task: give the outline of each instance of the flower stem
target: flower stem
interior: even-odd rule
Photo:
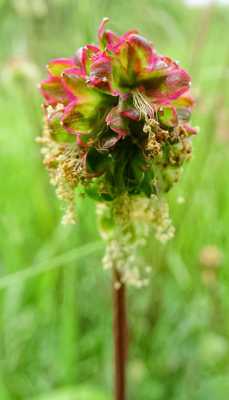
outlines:
[[[113,298],[114,320],[114,346],[115,380],[115,400],[126,400],[126,372],[127,350],[127,326],[126,303],[126,289],[124,284],[121,280],[121,275],[119,271],[115,268],[113,268]]]

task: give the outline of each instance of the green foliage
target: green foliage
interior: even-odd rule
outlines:
[[[92,40],[100,19],[108,14],[112,20],[112,28],[120,32],[138,26],[144,35],[152,39],[160,51],[177,59],[190,71],[193,78],[193,88],[198,100],[193,123],[200,126],[200,135],[195,139],[193,160],[187,167],[179,185],[168,196],[177,235],[168,246],[160,246],[153,239],[147,244],[144,255],[147,264],[152,266],[151,284],[147,289],[129,292],[130,324],[129,399],[134,400],[207,400],[228,398],[229,352],[229,276],[227,267],[229,262],[229,195],[228,184],[229,152],[227,111],[229,102],[227,73],[228,35],[228,11],[212,7],[212,12],[189,10],[176,1],[148,0],[127,2],[100,0],[91,1],[59,0],[44,1],[49,7],[49,13],[42,17],[20,13],[15,5],[22,2],[0,0],[0,40],[1,44],[0,97],[0,182],[0,274],[0,400],[18,400],[48,398],[67,388],[76,388],[86,382],[89,399],[96,400],[97,391],[112,393],[112,324],[109,274],[101,270],[102,244],[98,239],[93,201],[82,199],[76,194],[79,212],[78,223],[73,229],[60,226],[61,211],[42,165],[35,137],[41,134],[42,122],[40,107],[41,99],[37,92],[36,85],[44,74],[43,66],[48,60],[62,54],[69,57],[80,45]],[[216,245],[224,255],[214,286],[206,287],[202,282],[203,269],[199,261],[199,252],[208,244]],[[15,63],[15,58],[27,61]],[[38,5],[39,1],[24,2]],[[111,221],[105,221],[108,230]],[[170,170],[173,179],[176,171]],[[34,72],[33,65],[39,69]]]
[[[80,387],[72,388],[62,389],[54,391],[55,392],[48,393],[48,395],[43,395],[35,398],[32,400],[92,400],[90,399],[97,400],[108,400],[108,396],[104,394],[100,391],[95,388],[93,388],[85,386],[78,386]]]

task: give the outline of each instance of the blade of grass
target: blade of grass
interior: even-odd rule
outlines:
[[[102,250],[103,246],[102,242],[94,242],[64,253],[51,259],[42,261],[36,266],[27,268],[22,271],[17,272],[6,276],[0,279],[0,290],[8,287],[11,285],[15,284],[19,281],[30,279],[48,271],[61,267],[67,267],[71,265],[71,263],[84,257],[95,252]]]

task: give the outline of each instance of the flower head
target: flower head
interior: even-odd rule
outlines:
[[[59,149],[62,154],[51,163],[52,174],[60,174],[59,167],[71,147],[75,149],[71,154],[77,154],[77,163],[67,157],[69,169],[77,167],[73,175],[78,177],[71,183],[72,189],[79,184],[87,194],[98,200],[111,201],[124,194],[150,197],[166,191],[177,181],[182,163],[190,158],[191,150],[190,137],[196,133],[196,129],[190,126],[189,121],[194,103],[189,91],[190,85],[190,75],[169,57],[158,54],[152,43],[135,31],[130,31],[120,36],[113,32],[105,29],[109,19],[105,18],[100,25],[98,35],[98,45],[89,44],[79,49],[73,57],[50,60],[47,66],[48,78],[41,82],[40,88],[44,101],[44,109],[46,125],[46,141],[49,145]]]

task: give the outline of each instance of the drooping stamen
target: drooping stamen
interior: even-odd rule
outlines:
[[[78,146],[74,143],[60,143],[53,140],[47,123],[47,119],[45,117],[45,123],[43,136],[37,140],[42,146],[41,150],[43,157],[43,162],[49,172],[51,183],[55,188],[58,198],[63,201],[65,213],[61,222],[65,224],[71,224],[75,223],[75,188],[78,184],[82,176],[83,162],[81,158]],[[56,112],[56,109],[51,108],[47,111],[51,113]]]
[[[140,113],[141,117],[145,118],[143,119],[152,118],[153,120],[155,113],[153,106],[150,103],[147,97],[142,93],[138,90],[135,90],[133,94],[133,103],[135,107]]]
[[[137,90],[133,95],[133,101],[135,108],[139,111],[142,118],[144,118],[145,124],[144,122],[143,131],[144,133],[148,134],[148,142],[146,148],[149,154],[154,157],[160,153],[161,147],[160,143],[157,140],[156,133],[159,128],[160,130],[159,123],[156,119],[156,113],[152,105],[144,94]]]

